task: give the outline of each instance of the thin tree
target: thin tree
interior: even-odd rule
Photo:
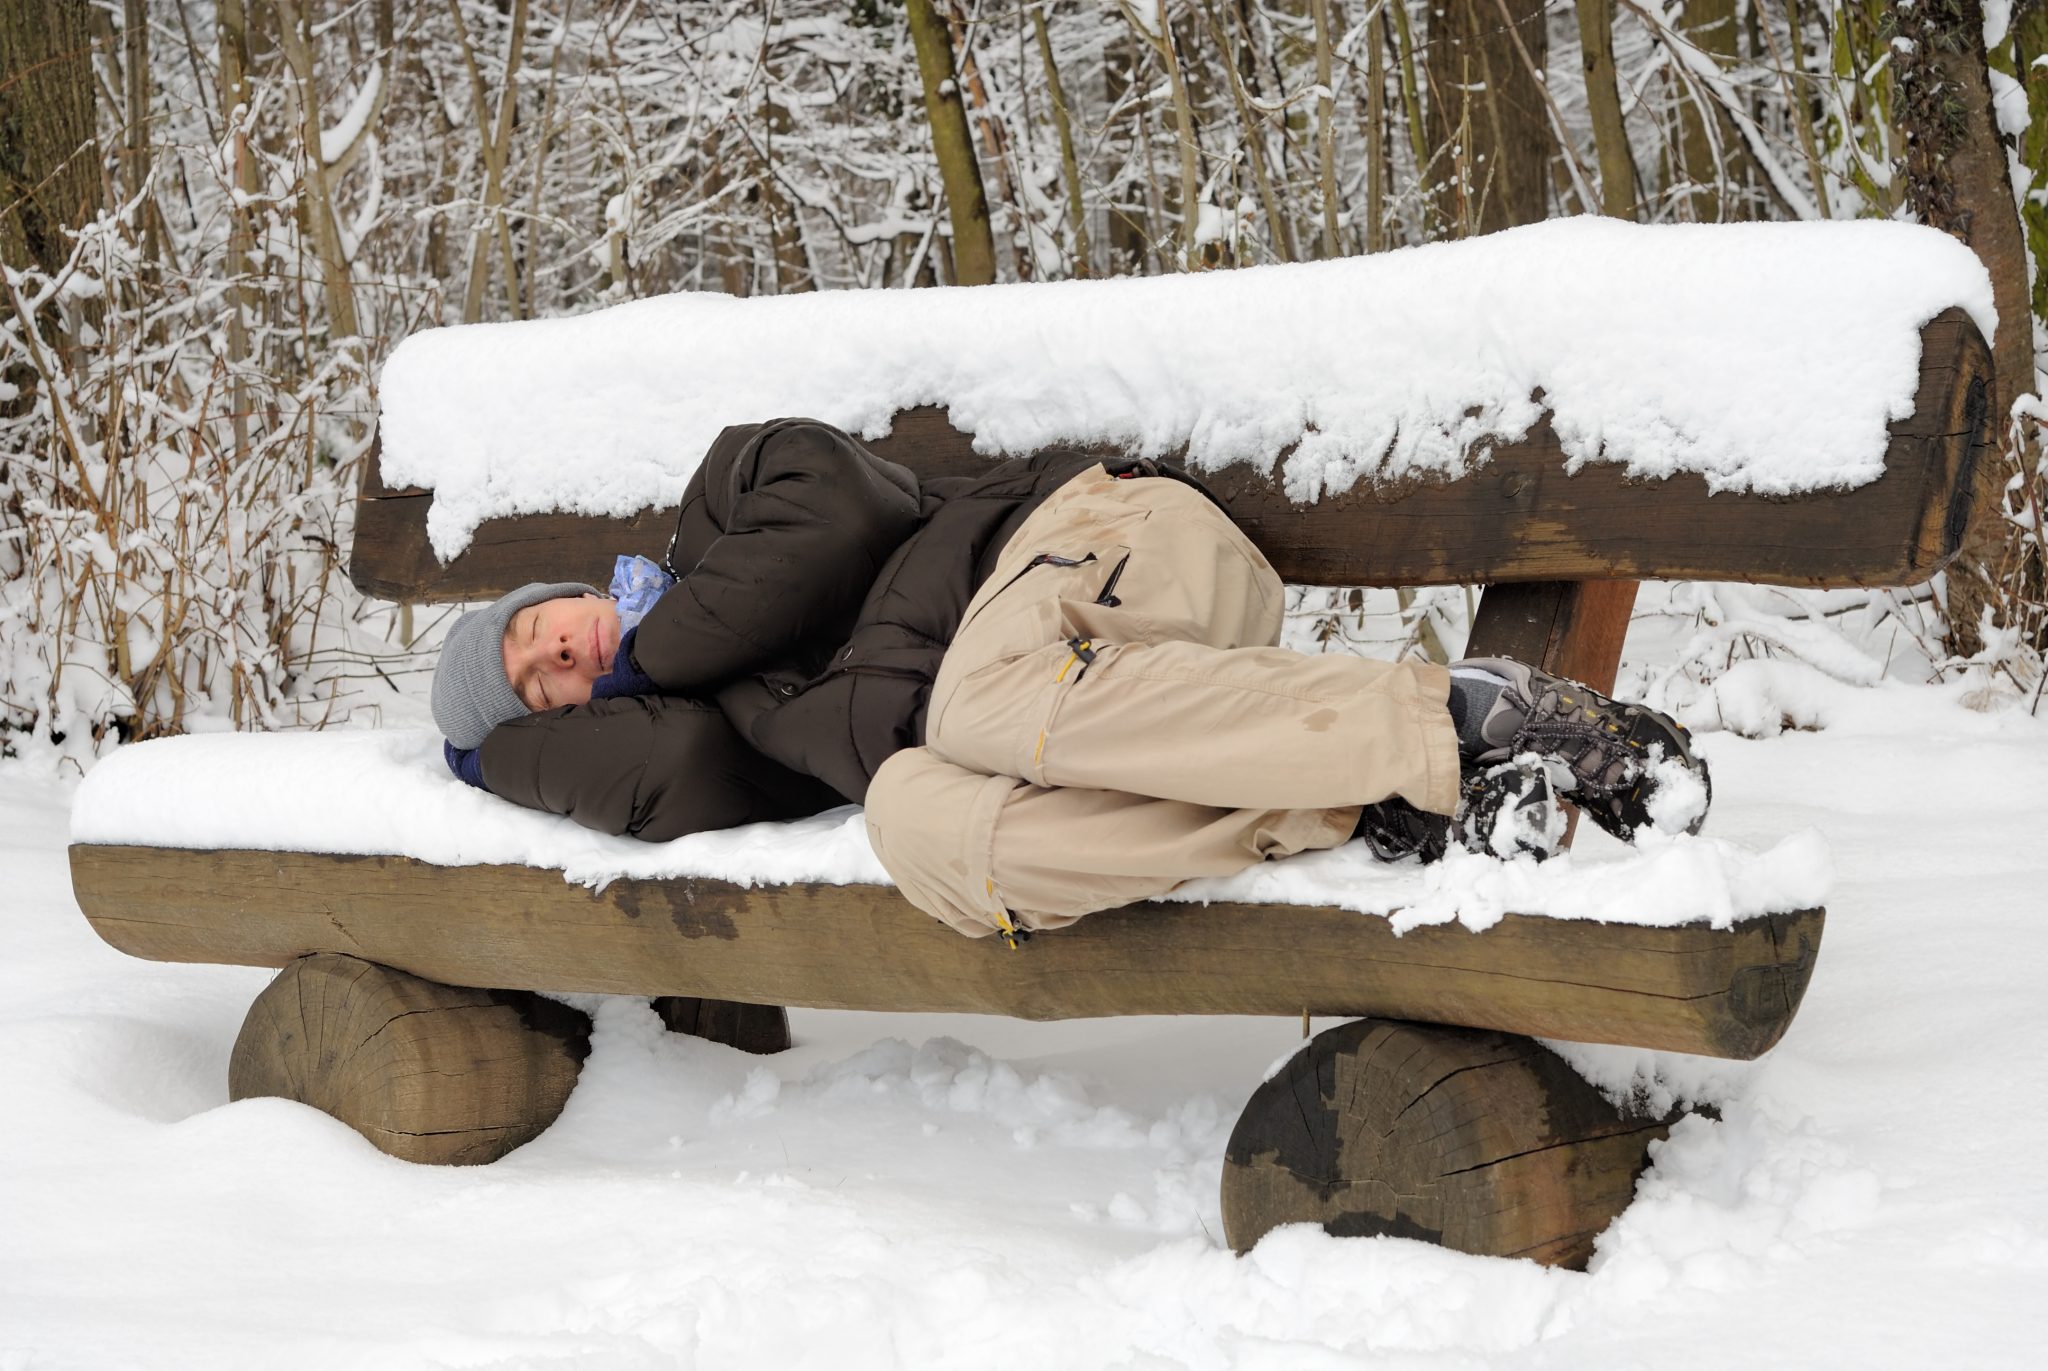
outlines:
[[[1991,345],[1996,376],[1994,422],[2002,435],[2014,399],[2032,388],[2034,367],[2027,256],[2003,144],[1992,107],[1980,0],[1927,0],[1899,10],[1896,71],[1901,95],[1895,112],[1905,152],[1905,200],[1924,222],[1954,235],[1973,249],[1989,271],[1999,320]],[[1966,655],[1981,649],[1980,614],[1994,600],[1993,577],[2020,531],[2002,516],[2005,473],[2000,463],[1979,462],[1974,506],[1960,556],[1947,575],[1947,609],[1953,649]]]
[[[1741,177],[1742,147],[1724,106],[1699,81],[1686,81],[1683,65],[1672,67],[1673,79],[1681,81],[1677,176],[1685,188],[1678,202],[1686,207],[1687,217],[1699,222],[1714,222],[1741,215],[1741,206],[1726,193]],[[1680,27],[1683,38],[1725,70],[1737,59],[1737,0],[1685,0]]]
[[[1601,205],[1603,214],[1629,220],[1636,218],[1637,174],[1619,95],[1614,50],[1615,0],[1577,0],[1575,11],[1581,41],[1585,86],[1601,179]]]
[[[959,88],[950,33],[929,0],[906,0],[905,8],[918,63],[930,129],[953,232],[952,256],[955,283],[963,285],[991,284],[995,279],[995,253],[986,194]]]
[[[1543,69],[1548,49],[1545,0],[1442,0],[1431,11],[1429,41],[1424,62],[1429,88],[1429,142],[1435,149],[1453,148],[1447,175],[1437,196],[1440,218],[1465,233],[1484,233],[1543,219],[1550,199],[1550,160],[1556,146],[1545,94],[1535,73]]]
[[[84,0],[12,0],[0,5],[0,141],[0,261],[15,266],[31,264],[50,274],[60,270],[71,250],[64,231],[89,220],[101,204],[101,180],[95,134],[91,23],[92,7]]]
[[[1044,0],[1039,0],[1030,7],[1033,30],[1041,60],[1060,149],[1063,181],[1072,240],[1072,269],[1075,277],[1091,276],[1091,255],[1079,162],[1072,130],[1069,103],[1058,69],[1046,21]]]

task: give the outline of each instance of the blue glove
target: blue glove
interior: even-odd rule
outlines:
[[[661,694],[660,688],[654,681],[638,669],[632,660],[632,646],[637,633],[637,626],[627,630],[621,637],[611,671],[592,683],[592,699]]]
[[[480,750],[476,749],[456,749],[452,743],[444,740],[444,758],[451,771],[467,785],[489,792],[481,770]]]

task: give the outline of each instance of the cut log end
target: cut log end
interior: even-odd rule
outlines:
[[[289,962],[253,1004],[236,1041],[230,1064],[229,1098],[282,1097],[310,1105],[351,1126],[382,1151],[408,1161],[443,1164],[491,1163],[544,1131],[562,1111],[588,1052],[589,1018],[578,1011],[531,993],[454,988],[352,957],[318,953]]]
[[[1242,1253],[1279,1224],[1311,1221],[1337,1236],[1379,1235],[1418,1238],[1472,1254],[1530,1258],[1547,1265],[1583,1269],[1599,1233],[1628,1204],[1651,1142],[1666,1135],[1671,1120],[1632,1117],[1617,1109],[1536,1041],[1501,1033],[1364,1019],[1322,1032],[1253,1094],[1229,1139],[1222,1185],[1222,1209],[1227,1241]]]

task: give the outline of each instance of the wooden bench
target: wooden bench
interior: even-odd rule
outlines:
[[[1360,1015],[1316,1038],[1251,1096],[1228,1147],[1222,1201],[1228,1240],[1242,1251],[1278,1222],[1313,1220],[1338,1233],[1420,1236],[1465,1250],[1582,1265],[1671,1119],[1633,1117],[1609,1104],[1532,1035],[1750,1059],[1778,1042],[1797,1010],[1817,957],[1825,911],[1794,909],[1720,928],[1621,925],[1510,914],[1483,934],[1446,924],[1395,935],[1388,920],[1328,907],[1153,903],[1101,914],[1010,953],[996,940],[964,940],[881,887],[618,880],[596,894],[550,871],[511,866],[449,868],[398,857],[75,844],[70,851],[77,902],[106,942],[142,958],[283,967],[249,1013],[230,1066],[232,1096],[283,1095],[327,1110],[397,1157],[484,1163],[537,1135],[562,1108],[588,1044],[585,1016],[533,992],[600,992],[652,996],[671,1027],[760,1052],[788,1045],[785,1006],[996,1013],[1038,1019],[1124,1014]],[[1893,425],[1883,478],[1856,490],[1787,498],[1709,493],[1696,475],[1642,483],[1598,463],[1569,476],[1547,423],[1457,481],[1357,489],[1304,508],[1246,467],[1206,478],[1285,578],[1297,583],[1393,585],[1486,582],[1470,652],[1516,656],[1611,687],[1638,579],[1681,578],[1814,586],[1922,583],[1957,550],[1976,464],[1991,442],[1988,349],[1964,314],[1951,309],[1925,326],[1916,411]],[[482,600],[533,578],[605,581],[615,552],[660,553],[672,515],[658,510],[620,520],[538,515],[486,522],[465,554],[443,567],[427,548],[424,493],[384,487],[372,459],[360,494],[351,572],[365,592],[406,601]],[[984,462],[938,410],[904,412],[875,450],[927,476],[973,471]]]

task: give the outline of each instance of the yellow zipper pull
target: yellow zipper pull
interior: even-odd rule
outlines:
[[[994,906],[994,917],[1000,937],[1012,952],[1019,950],[1022,942],[1029,939],[1030,933],[1015,924],[1006,909],[994,897],[993,880],[989,879],[986,883],[988,893]]]

